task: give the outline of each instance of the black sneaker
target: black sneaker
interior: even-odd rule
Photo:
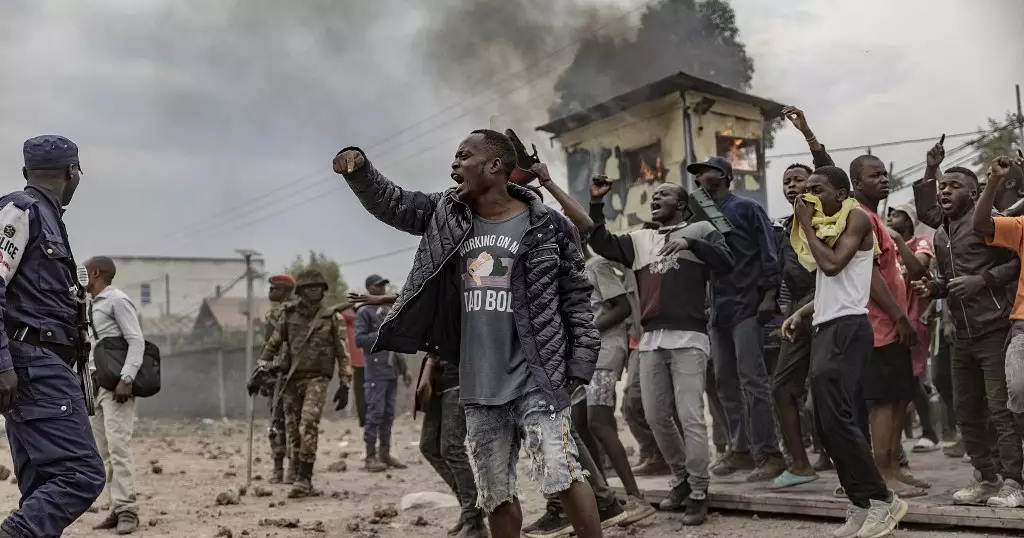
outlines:
[[[682,519],[683,525],[692,526],[701,525],[706,521],[708,510],[708,502],[706,493],[700,493],[699,499],[691,496],[687,505],[685,513]]]
[[[617,500],[604,507],[599,509],[599,516],[602,528],[607,528],[616,525],[621,521],[628,517],[629,515],[622,507],[622,505]]]
[[[569,535],[574,531],[571,523],[565,515],[557,511],[549,509],[534,523],[523,529],[523,534],[528,538],[555,538]]]
[[[676,511],[684,507],[687,503],[692,491],[690,484],[686,480],[670,490],[668,495],[658,506],[659,510],[666,511]]]

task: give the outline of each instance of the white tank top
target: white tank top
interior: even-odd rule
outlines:
[[[867,305],[869,301],[873,258],[873,250],[858,251],[840,273],[831,277],[819,269],[816,274],[816,285],[812,323],[815,326],[844,316],[868,314]]]

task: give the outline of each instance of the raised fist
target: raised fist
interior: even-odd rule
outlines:
[[[333,168],[336,173],[341,174],[350,174],[360,169],[365,163],[365,158],[361,150],[351,149],[340,152],[336,156],[333,161]]]
[[[932,148],[930,148],[926,155],[926,163],[928,167],[934,168],[939,166],[945,158],[945,150],[941,141],[935,144]]]
[[[999,181],[1006,179],[1013,161],[1007,156],[1000,156],[993,160],[989,169],[989,175],[992,180]]]
[[[590,185],[590,191],[592,199],[597,200],[601,199],[611,191],[612,184],[608,179],[606,175],[593,176],[591,187]]]
[[[782,111],[782,115],[788,119],[799,131],[804,132],[809,128],[803,111],[795,106],[785,106]]]

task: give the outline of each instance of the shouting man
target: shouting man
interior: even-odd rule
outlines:
[[[511,141],[503,134],[486,129],[472,132],[457,148],[451,174],[458,187],[434,194],[406,191],[380,174],[358,148],[344,148],[334,159],[334,171],[344,175],[350,187],[371,214],[390,225],[423,238],[401,296],[380,327],[374,348],[406,353],[429,350],[445,357],[459,357],[461,401],[466,405],[467,445],[479,488],[478,504],[488,515],[492,534],[497,537],[519,537],[523,517],[516,491],[516,462],[522,441],[544,493],[558,493],[579,537],[602,536],[596,501],[578,460],[577,448],[570,435],[569,398],[591,380],[600,343],[590,306],[591,287],[584,273],[584,261],[575,228],[528,189],[508,182],[517,157]]]

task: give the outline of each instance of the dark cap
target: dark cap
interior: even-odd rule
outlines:
[[[714,156],[701,163],[694,163],[687,166],[686,171],[696,176],[710,169],[717,170],[731,180],[733,176],[733,171],[731,163],[727,158],[719,156]]]
[[[25,141],[23,149],[25,168],[30,169],[59,169],[70,165],[79,164],[78,149],[76,144],[63,136],[55,135],[41,135]]]
[[[365,285],[367,288],[373,286],[390,283],[389,281],[379,275],[374,274],[367,277],[365,281]]]

